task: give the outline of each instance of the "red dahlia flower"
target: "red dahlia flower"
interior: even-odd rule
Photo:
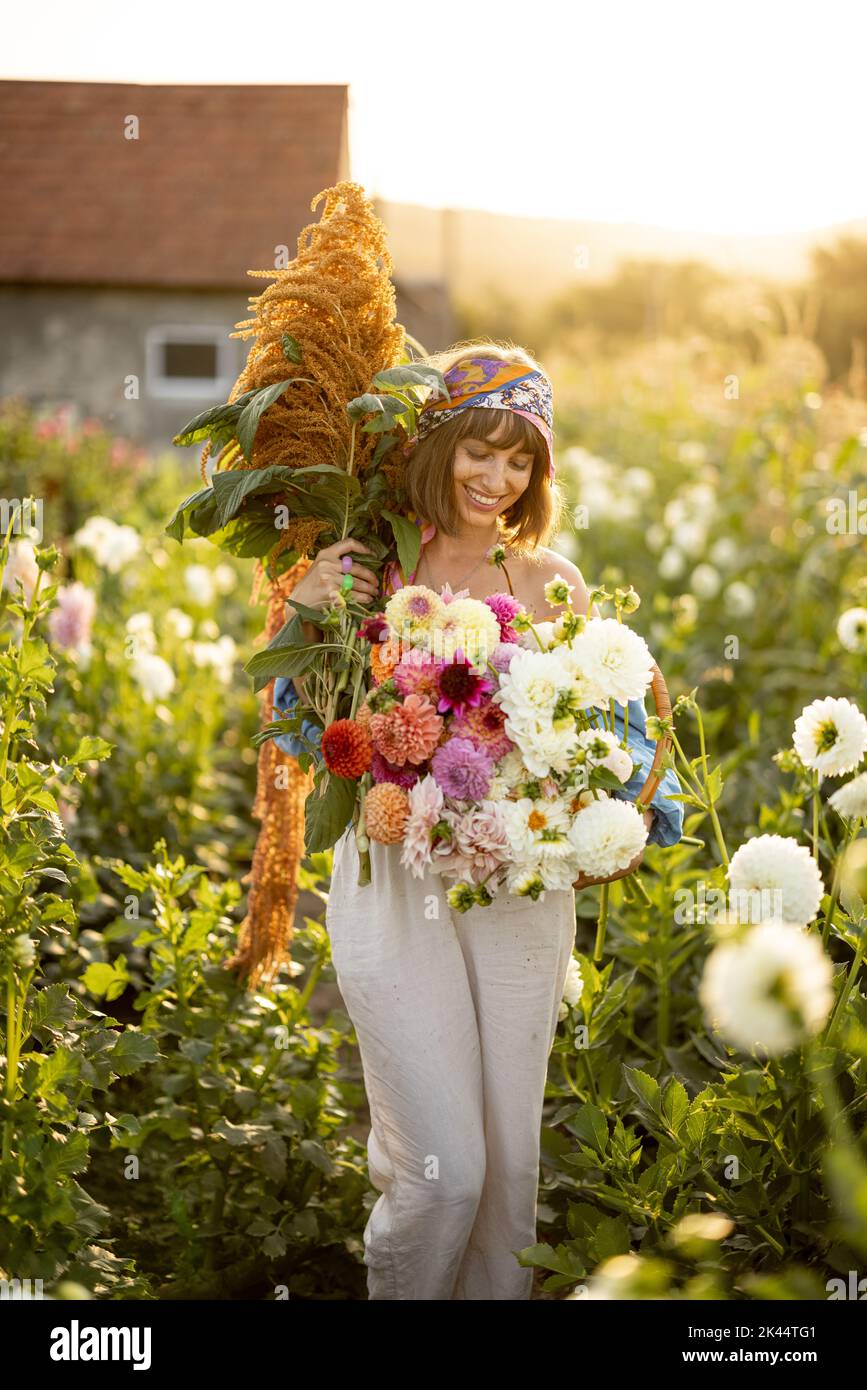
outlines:
[[[365,728],[350,719],[341,719],[330,724],[323,732],[321,746],[324,761],[329,770],[336,775],[346,778],[357,779],[370,768],[373,750],[371,740]]]

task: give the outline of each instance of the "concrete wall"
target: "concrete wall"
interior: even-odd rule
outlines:
[[[245,361],[252,340],[228,338],[236,323],[250,316],[244,293],[15,285],[0,285],[0,396],[21,395],[37,406],[72,405],[75,420],[94,415],[113,431],[151,449],[181,454],[171,443],[172,436],[196,414],[225,399]],[[208,383],[201,390],[159,395],[147,345],[153,332],[171,325],[196,330],[218,329],[225,390]],[[398,321],[431,352],[446,346],[453,336],[451,314],[443,290],[428,283],[398,288]],[[250,294],[258,294],[268,282],[251,280]]]

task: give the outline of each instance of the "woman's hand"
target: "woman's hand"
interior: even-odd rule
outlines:
[[[627,867],[605,878],[595,878],[582,875],[573,883],[573,888],[580,889],[605,883],[627,876],[637,868],[643,857],[643,848]],[[653,810],[645,809],[643,813],[645,824],[649,831],[653,818]]]
[[[328,604],[339,594],[344,571],[341,565],[342,556],[356,552],[364,554],[372,554],[371,550],[355,539],[346,538],[320,550],[304,577],[296,584],[288,601],[290,607],[294,598],[306,606],[315,608]],[[354,580],[351,593],[354,600],[362,604],[367,603],[378,594],[380,581],[377,574],[353,560],[350,572]]]

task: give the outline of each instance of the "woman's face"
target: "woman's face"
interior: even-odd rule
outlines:
[[[529,485],[533,464],[533,453],[518,444],[507,449],[495,442],[466,438],[459,441],[455,447],[453,470],[456,503],[459,515],[465,524],[489,529],[492,519],[511,508]]]

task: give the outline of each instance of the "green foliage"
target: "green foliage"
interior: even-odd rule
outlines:
[[[129,1260],[95,1244],[110,1215],[77,1180],[87,1170],[92,1139],[108,1122],[99,1116],[100,1096],[118,1077],[131,1075],[157,1057],[156,1043],[133,1030],[115,1032],[116,1019],[82,1006],[62,985],[36,981],[40,950],[65,949],[75,918],[73,906],[64,893],[81,865],[65,838],[56,795],[86,776],[82,765],[108,757],[109,743],[94,735],[80,739],[68,756],[46,757],[39,745],[39,723],[53,688],[54,666],[48,647],[35,630],[52,607],[56,586],[44,582],[58,552],[37,552],[35,580],[0,589],[0,789],[0,1015],[3,1051],[0,1113],[0,1277],[42,1279],[48,1288],[63,1274],[102,1295],[131,1296],[145,1289]],[[9,536],[0,536],[0,571],[9,560]]]
[[[113,866],[127,887],[153,903],[152,916],[140,919],[130,950],[144,955],[143,986],[134,1003],[141,1016],[141,1034],[159,1054],[157,1063],[128,1089],[132,1113],[112,1128],[111,1153],[102,1157],[101,1171],[111,1172],[110,1158],[135,1156],[137,1180],[129,1184],[116,1220],[118,1231],[130,1230],[139,1263],[160,1277],[158,1296],[176,1298],[272,1297],[277,1286],[287,1285],[290,1297],[332,1297],[334,1286],[358,1287],[357,1234],[365,1188],[361,1145],[342,1132],[346,1113],[337,1073],[337,1050],[352,1030],[346,1017],[335,1015],[325,1027],[315,1027],[308,1018],[308,1001],[328,957],[328,939],[320,923],[308,918],[302,942],[310,957],[303,989],[286,982],[265,993],[250,995],[223,966],[231,945],[231,911],[241,892],[233,880],[216,886],[199,867],[169,856],[163,841],[155,847],[153,863],[140,873],[119,862]],[[90,989],[101,993],[112,981],[91,975]],[[306,871],[308,888],[322,882],[314,870]]]

